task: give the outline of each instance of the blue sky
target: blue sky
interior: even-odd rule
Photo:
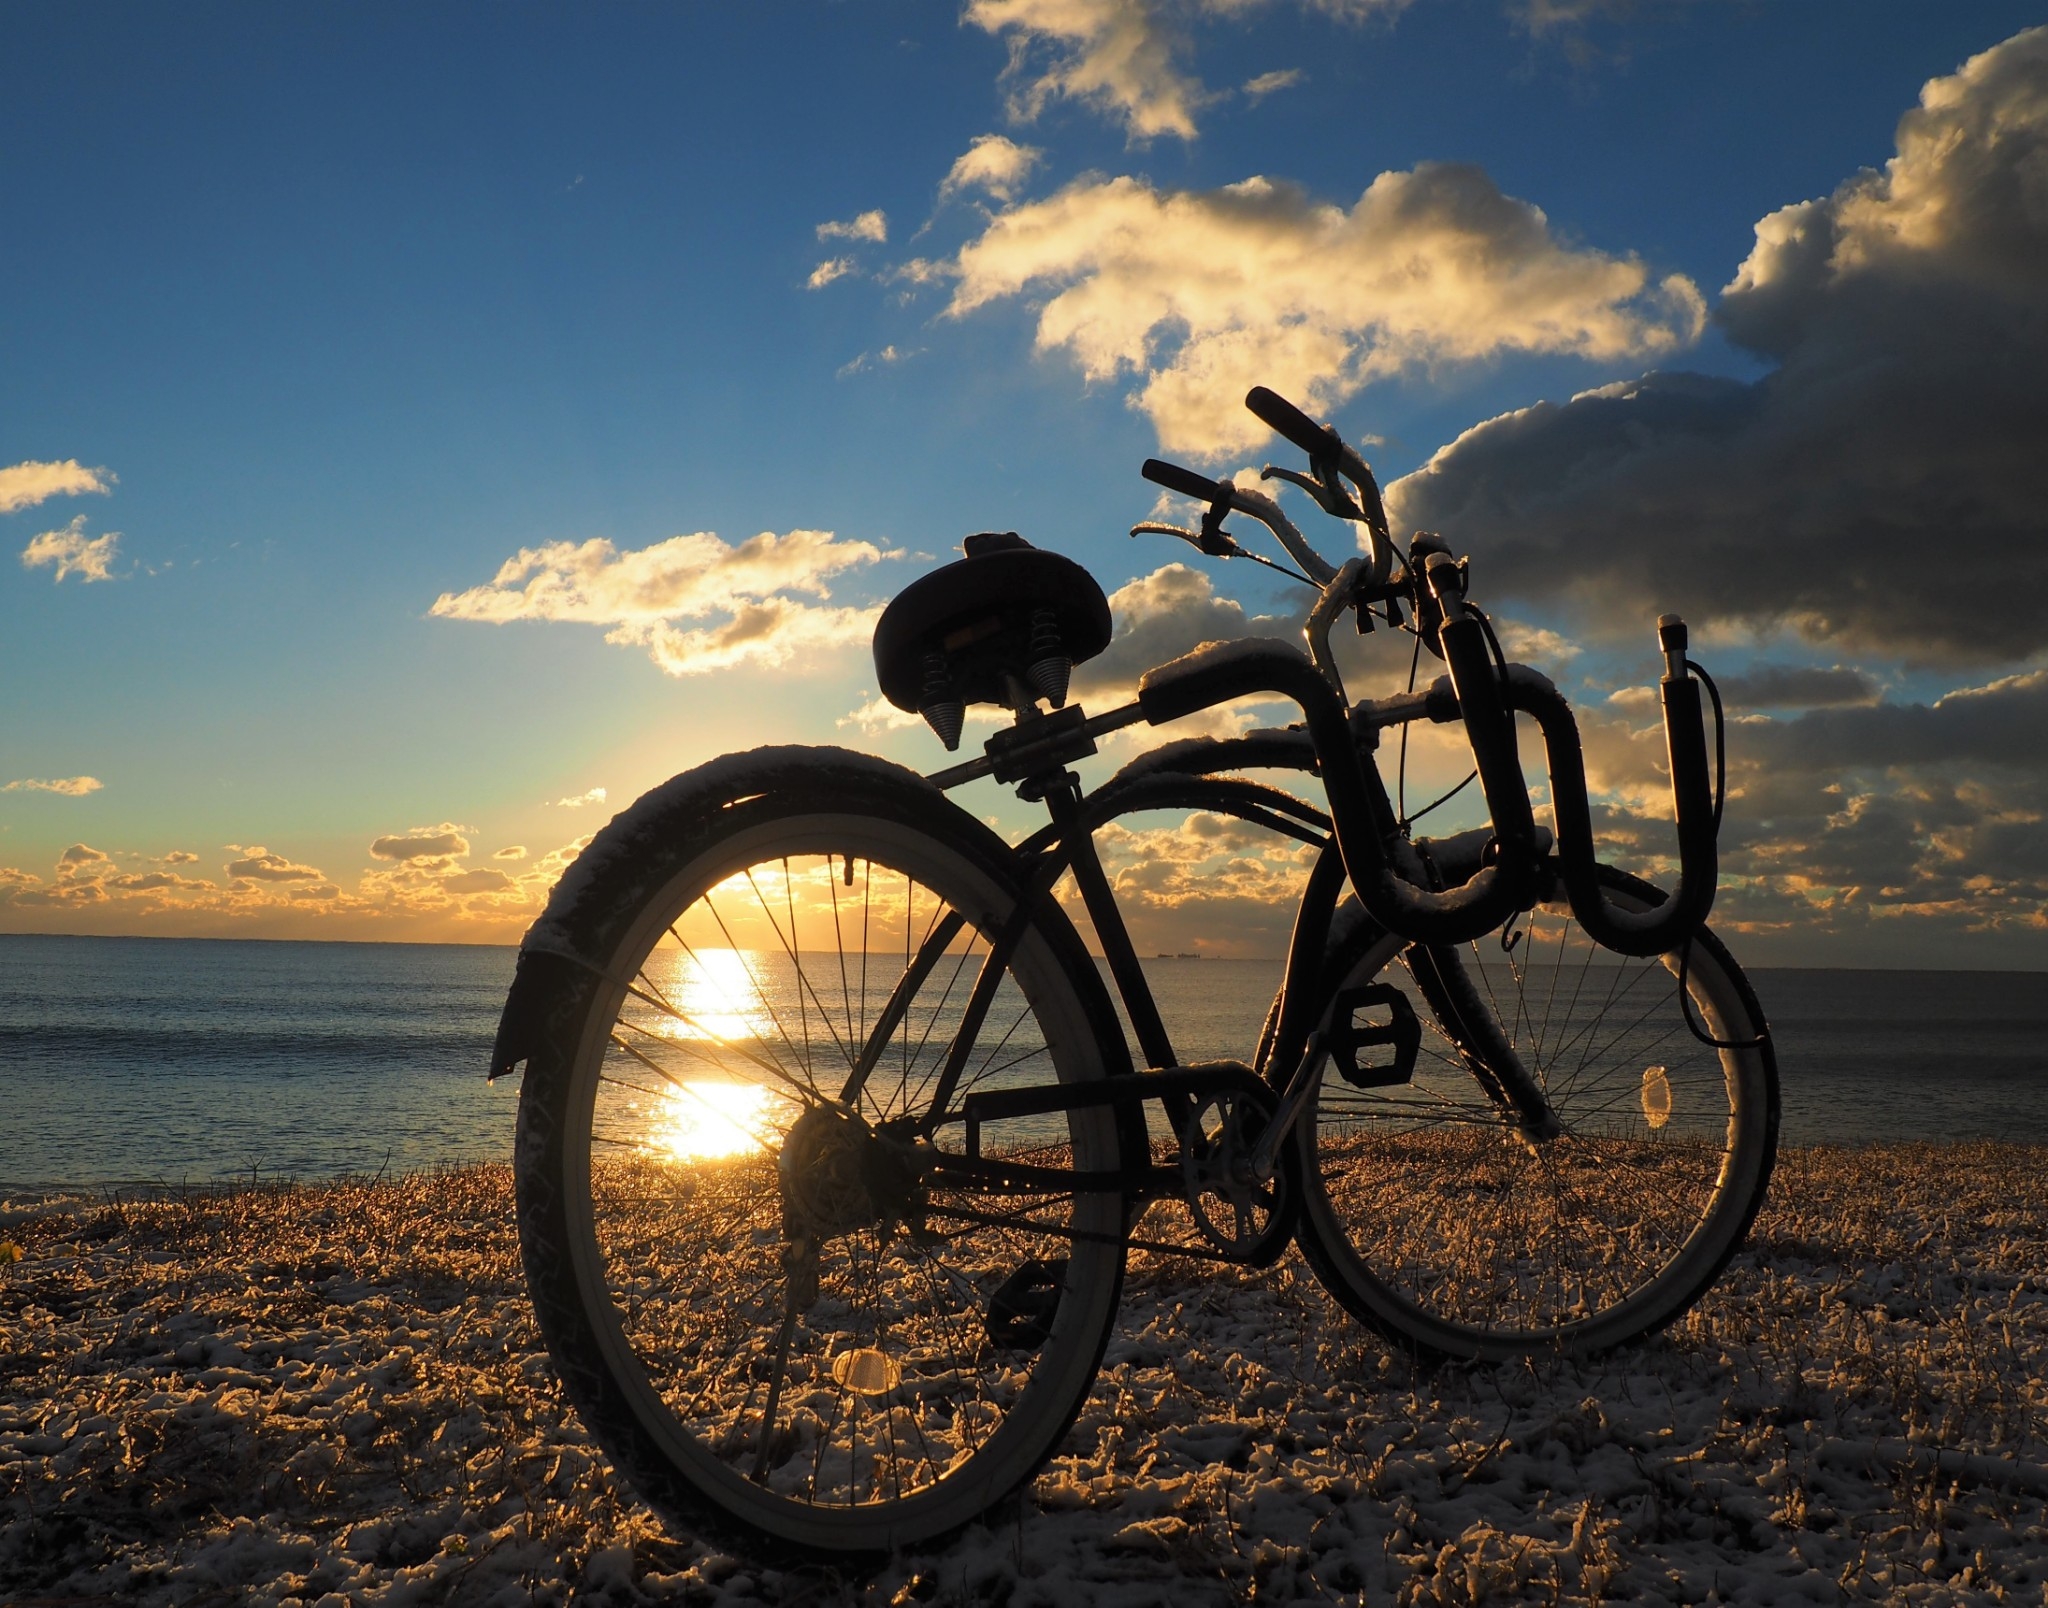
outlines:
[[[1787,274],[1722,305],[1767,216],[1835,196],[1829,226],[1854,247],[1859,171],[1884,168],[1929,80],[1956,82],[1960,119],[1997,90],[2004,112],[1977,123],[1980,189],[2043,160],[2043,67],[2022,6],[1323,0],[986,0],[960,5],[861,3],[735,7],[47,6],[15,8],[0,77],[0,536],[22,560],[1,570],[0,928],[512,940],[573,845],[644,787],[719,752],[764,741],[846,742],[933,769],[944,756],[924,731],[873,719],[867,613],[974,529],[1010,527],[1091,565],[1137,640],[1179,646],[1295,601],[1243,569],[1159,573],[1177,554],[1124,537],[1155,505],[1135,467],[1162,446],[1219,471],[1273,457],[1220,423],[1245,375],[1314,399],[1397,480],[1485,421],[1553,405],[1468,438],[1396,499],[1474,551],[1479,587],[1594,713],[1624,859],[1655,804],[1623,689],[1650,676],[1644,625],[1663,606],[1716,622],[1718,662],[1769,702],[1748,712],[1750,831],[1721,919],[1752,928],[1752,953],[1806,963],[2045,965],[2039,770],[2000,755],[1996,733],[2037,723],[2039,525],[1981,510],[1989,575],[2012,577],[2005,628],[1807,600],[1739,545],[1657,557],[1630,509],[1703,504],[1682,482],[1530,481],[1602,431],[1708,430],[1654,388],[1592,410],[1568,399],[1662,370],[1720,386],[1683,406],[1741,413],[1759,488],[1797,440],[1795,378],[1848,349],[1896,365],[1881,296],[1820,286],[1783,335]],[[1931,324],[2002,331],[2004,361],[2043,344],[2041,293],[1997,279],[1952,207],[1919,268],[1868,270],[1857,284],[1935,286]],[[1830,524],[1737,500],[1714,531],[1771,530],[1855,595],[1912,588],[1850,509]],[[2012,451],[1929,441],[1908,492],[1984,475],[2024,506],[2030,426],[1992,398],[1971,434]],[[1154,882],[1150,922],[1184,948],[1233,911]],[[773,622],[746,645],[722,547],[660,544],[707,531],[732,548],[770,531],[740,605]],[[1937,499],[1898,540],[1922,554],[1957,538]],[[1778,756],[1833,742],[1836,768],[1790,780]],[[1196,869],[1165,827],[1119,851]],[[1413,305],[1392,313],[1398,252],[1426,263]],[[1014,826],[1028,817],[988,788],[963,801]],[[1855,485],[1868,466],[1845,446],[1828,484]],[[2019,205],[2020,252],[2048,227]],[[1965,709],[1994,735],[1945,737]],[[1247,902],[1285,886],[1246,871]],[[1406,672],[1390,647],[1359,673]]]

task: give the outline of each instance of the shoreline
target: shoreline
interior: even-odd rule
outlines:
[[[893,1601],[1044,1603],[1299,1601],[1776,1601],[1792,1595],[1942,1601],[2042,1595],[2048,1550],[2048,1146],[1971,1142],[1787,1149],[1749,1244],[1714,1289],[1665,1335],[1596,1362],[1418,1370],[1341,1314],[1293,1255],[1269,1272],[1187,1273],[1187,1264],[1134,1253],[1120,1323],[1083,1416],[1015,1513],[865,1576],[767,1568],[665,1532],[611,1473],[556,1393],[519,1278],[506,1168],[179,1193],[147,1200],[0,1201],[0,1237],[23,1251],[0,1275],[0,1600],[118,1600],[150,1605],[213,1599],[326,1608],[429,1601]]]

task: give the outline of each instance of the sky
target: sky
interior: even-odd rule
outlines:
[[[1110,594],[1119,636],[1075,681],[1088,708],[1123,702],[1144,667],[1210,639],[1295,633],[1306,595],[1273,574],[1127,529],[1190,514],[1137,476],[1149,454],[1244,478],[1294,457],[1239,406],[1249,384],[1270,384],[1365,445],[1401,533],[1433,528],[1473,558],[1473,593],[1580,708],[1608,857],[1641,869],[1669,854],[1652,621],[1677,610],[1729,696],[1730,791],[1716,924],[1754,964],[2048,967],[2048,35],[2025,6],[1820,0],[871,0],[726,6],[87,4],[12,6],[0,66],[0,545],[0,931],[514,942],[589,834],[650,785],[724,752],[770,742],[851,746],[930,772],[950,756],[877,696],[867,642],[879,607],[978,529],[1014,529],[1087,565]],[[1300,865],[1220,821],[1144,818],[1105,841],[1143,948],[1277,955]],[[1409,652],[1387,633],[1346,646],[1353,697],[1403,685]],[[1411,805],[1464,774],[1444,734],[1420,735],[1406,760]],[[985,781],[955,797],[1012,834],[1034,811]],[[1214,712],[1188,729],[1231,730],[1286,717],[1272,704]],[[1106,741],[1091,780],[1163,736],[1142,729]],[[1329,553],[1352,538],[1296,501],[1295,515]],[[1470,824],[1464,797],[1428,823]]]

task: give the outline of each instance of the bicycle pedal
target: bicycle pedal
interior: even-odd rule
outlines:
[[[1064,1287],[1068,1262],[1064,1257],[1048,1261],[1032,1257],[1019,1266],[991,1295],[984,1323],[991,1344],[1002,1349],[1035,1351],[1047,1341]]]
[[[1334,1003],[1328,1040],[1331,1057],[1344,1081],[1360,1089],[1402,1085],[1411,1081],[1418,1056],[1421,1035],[1419,1021],[1409,1000],[1398,988],[1388,984],[1371,984],[1345,991]],[[1359,1049],[1384,1045],[1393,1049],[1394,1060],[1386,1066],[1361,1065],[1358,1058]],[[1385,1023],[1355,1021],[1358,1011],[1385,1008],[1390,1016]]]

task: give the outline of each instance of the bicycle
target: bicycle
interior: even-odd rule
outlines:
[[[1574,717],[1540,673],[1509,662],[1467,590],[1469,564],[1426,533],[1397,553],[1369,465],[1334,432],[1261,387],[1247,405],[1309,456],[1308,472],[1267,468],[1363,535],[1364,554],[1329,564],[1268,494],[1151,460],[1143,473],[1208,505],[1199,531],[1149,524],[1219,558],[1252,557],[1223,526],[1233,513],[1259,520],[1316,593],[1303,653],[1281,642],[1214,643],[1146,673],[1131,704],[1092,717],[1067,699],[1070,672],[1111,640],[1105,594],[1081,566],[1007,534],[968,538],[965,557],[913,582],[885,610],[874,639],[882,691],[957,749],[968,705],[1000,704],[1013,716],[976,757],[930,776],[832,748],[764,748],[719,759],[660,785],[615,819],[571,866],[525,940],[493,1054],[493,1077],[525,1063],[515,1151],[524,1268],[555,1368],[585,1424],[653,1507],[696,1531],[823,1554],[881,1549],[949,1534],[1023,1486],[1060,1443],[1096,1376],[1132,1247],[1268,1266],[1292,1244],[1347,1311],[1417,1356],[1481,1359],[1609,1349],[1665,1325],[1703,1293],[1741,1242],[1769,1183],[1779,1111],[1768,1024],[1739,968],[1703,924],[1714,896],[1722,775],[1711,777],[1697,676],[1675,616],[1658,622],[1680,877],[1671,895],[1598,863]],[[1283,974],[1252,1064],[1177,1058],[1092,836],[1118,816],[1161,809],[1231,816],[1312,850]],[[1462,723],[1491,823],[1437,840],[1412,833],[1378,774],[1379,736],[1418,721]],[[1086,794],[1070,767],[1111,730],[1171,720],[1252,693],[1296,703],[1298,726],[1166,744]],[[1412,631],[1449,674],[1387,698],[1349,701],[1328,640],[1343,615]],[[1049,824],[1014,847],[944,796],[985,775],[1046,806]],[[1516,745],[1515,715],[1532,716],[1546,746],[1554,828],[1538,827]],[[1253,768],[1317,774],[1329,808],[1238,773]],[[1106,960],[1107,984],[1054,889],[1069,874]]]

